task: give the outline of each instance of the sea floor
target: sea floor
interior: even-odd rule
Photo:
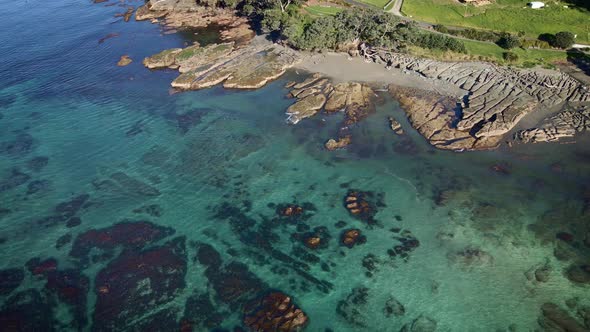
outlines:
[[[284,83],[305,78],[295,71],[257,91],[229,91],[219,87],[197,92],[169,93],[169,83],[177,74],[172,71],[149,71],[140,64],[144,56],[186,43],[182,35],[163,35],[157,25],[123,21],[112,16],[125,8],[70,0],[57,2],[0,2],[0,8],[8,18],[0,22],[0,33],[12,36],[0,45],[0,272],[0,330],[46,330],[172,331],[191,324],[195,332],[240,326],[246,302],[271,289],[288,293],[309,318],[307,331],[397,331],[420,316],[436,321],[437,331],[535,331],[542,303],[553,302],[565,308],[565,300],[579,297],[579,306],[590,305],[589,287],[570,282],[563,273],[571,263],[588,262],[590,249],[584,245],[589,219],[590,152],[588,138],[580,137],[578,144],[517,146],[511,150],[459,153],[435,150],[409,126],[397,102],[384,95],[374,115],[352,129],[354,143],[346,150],[327,152],[322,143],[336,135],[342,115],[319,115],[293,126],[286,124],[284,111],[290,104]],[[362,192],[372,208],[370,218],[358,218],[346,211],[345,198],[350,191]],[[348,248],[339,243],[342,232],[351,228],[359,229],[367,242]],[[387,126],[390,115],[401,121],[406,134],[398,137]],[[286,218],[279,214],[289,203],[303,207],[303,214]],[[312,235],[322,238],[320,248],[310,249],[303,242]],[[127,67],[116,67],[117,60],[126,53],[135,61]],[[545,266],[546,278],[538,282],[533,271]]]

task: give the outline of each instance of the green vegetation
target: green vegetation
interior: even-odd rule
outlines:
[[[558,32],[555,36],[553,40],[552,46],[559,48],[564,49],[570,48],[575,42],[575,38],[573,34],[569,32]]]
[[[509,34],[503,34],[497,42],[498,46],[499,46],[505,49],[510,49],[521,46],[521,42],[520,41],[516,36]]]
[[[368,4],[380,9],[383,9],[387,3],[390,1],[388,0],[357,0],[360,2]]]
[[[309,14],[316,16],[333,16],[345,9],[340,7],[325,6],[316,5],[312,6],[306,6],[305,9]]]
[[[590,43],[590,12],[584,8],[571,6],[567,1],[547,2],[548,7],[541,9],[533,9],[526,7],[527,0],[497,0],[491,4],[477,7],[472,5],[461,4],[456,0],[404,0],[402,11],[408,16],[431,23],[491,30],[499,32],[506,31],[516,33],[522,32],[526,36],[530,38],[537,38],[540,34],[547,33],[554,34],[561,31],[569,31],[577,35],[576,42],[581,43]],[[571,8],[563,8],[567,4]]]

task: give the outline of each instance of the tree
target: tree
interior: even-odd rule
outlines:
[[[519,47],[521,44],[520,40],[515,36],[507,33],[504,33],[498,41],[497,44],[501,47],[505,49],[511,49],[517,47]]]
[[[573,33],[569,32],[558,32],[554,37],[552,46],[559,48],[564,49],[570,48],[575,42],[575,37]]]

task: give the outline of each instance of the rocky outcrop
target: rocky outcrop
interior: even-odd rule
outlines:
[[[373,110],[372,99],[374,92],[368,85],[354,82],[341,83],[334,85],[326,78],[316,73],[306,79],[302,82],[297,84],[291,83],[286,86],[292,88],[289,96],[298,99],[292,106],[300,111],[300,113],[292,113],[290,107],[287,113],[289,117],[287,121],[290,123],[295,124],[307,117],[314,115],[323,107],[327,113],[342,111],[345,113],[345,117],[344,126],[355,123],[363,119]],[[320,107],[310,108],[308,105],[311,101],[318,101],[312,105]],[[321,106],[319,101],[322,101]]]
[[[117,66],[124,67],[122,66],[126,66],[132,63],[132,59],[127,55],[122,55],[124,56],[121,56],[119,61],[117,62]]]
[[[255,35],[254,31],[251,29],[247,18],[238,16],[234,10],[222,8],[199,6],[196,1],[186,0],[163,0],[153,1],[153,0],[136,9],[136,21],[149,20],[155,23],[160,19],[165,26],[176,29],[193,28],[201,28],[215,24],[221,28],[220,34],[223,41],[235,41],[239,43],[244,44],[251,40]]]
[[[325,144],[326,149],[331,151],[343,148],[347,146],[351,143],[351,136],[349,135],[345,135],[347,136],[342,137],[337,140],[333,139],[329,139]]]
[[[304,312],[294,304],[291,298],[285,294],[280,292],[273,292],[264,296],[252,303],[247,315],[243,319],[244,324],[249,327],[251,331],[267,332],[274,331],[287,332],[303,330],[309,319]]]
[[[525,143],[552,142],[567,138],[574,137],[577,133],[581,133],[590,130],[590,109],[585,107],[575,110],[566,110],[559,113],[544,120],[538,127],[519,131],[515,135],[515,139]]]
[[[438,134],[431,141],[436,147],[448,149],[482,149],[495,147],[504,135],[513,129],[525,115],[540,107],[552,107],[567,102],[590,102],[590,92],[587,87],[571,77],[560,72],[544,70],[522,70],[500,67],[488,63],[468,62],[445,62],[415,58],[410,56],[362,47],[361,54],[367,58],[400,69],[405,73],[416,75],[432,81],[452,85],[465,91],[463,99],[450,98],[456,103],[454,121],[448,121],[452,115],[449,109],[439,118],[433,110],[439,104],[430,97],[425,95],[424,108],[419,112],[428,113],[422,116],[434,121],[428,121],[430,130],[424,132]],[[421,117],[416,106],[408,111],[410,117]]]
[[[404,131],[401,125],[395,118],[391,117],[388,118],[391,130],[396,134],[399,135],[403,135],[404,133]]]
[[[458,100],[452,97],[441,95],[431,91],[390,85],[389,90],[393,97],[397,99],[402,107],[405,111],[412,126],[430,142],[434,146],[441,149],[453,150],[487,148],[493,148],[499,143],[499,139],[489,137],[478,139],[469,132],[458,130],[455,124],[459,121],[459,117],[457,113]]]
[[[193,45],[183,49],[170,49],[144,59],[143,64],[149,68],[167,68],[178,69],[181,75],[174,80],[171,85],[175,88],[182,90],[196,90],[210,87],[222,83],[225,88],[250,89],[260,88],[269,82],[281,76],[285,71],[296,63],[299,58],[295,52],[277,45],[270,45],[264,42],[254,43],[244,47],[236,47],[234,43],[213,44],[202,47],[198,45]]]

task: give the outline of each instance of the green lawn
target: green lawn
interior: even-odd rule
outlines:
[[[376,7],[380,9],[383,9],[385,5],[390,1],[388,0],[357,0],[357,1],[371,5]]]
[[[555,33],[561,31],[569,31],[577,35],[577,43],[590,43],[590,12],[582,9],[564,8],[567,2],[559,1],[546,1],[548,7],[541,9],[533,9],[526,7],[527,0],[497,0],[491,4],[477,7],[472,5],[464,5],[455,0],[404,0],[402,10],[405,15],[428,22],[446,25],[479,28],[500,31],[518,32],[523,31],[529,37],[537,38],[542,33]]]
[[[560,51],[536,49],[526,49],[516,48],[509,51],[518,55],[518,61],[511,63],[507,63],[503,58],[503,54],[506,50],[492,43],[487,43],[483,42],[463,40],[469,54],[462,54],[449,52],[445,52],[437,50],[429,50],[415,47],[411,47],[410,52],[415,55],[444,60],[474,60],[489,61],[504,65],[508,64],[523,67],[529,67],[537,65],[547,67],[551,67],[554,62],[566,61],[568,54],[564,51]]]
[[[317,16],[332,16],[343,10],[344,9],[340,7],[324,6],[315,5],[313,6],[309,6],[305,7],[305,10],[312,15]]]

